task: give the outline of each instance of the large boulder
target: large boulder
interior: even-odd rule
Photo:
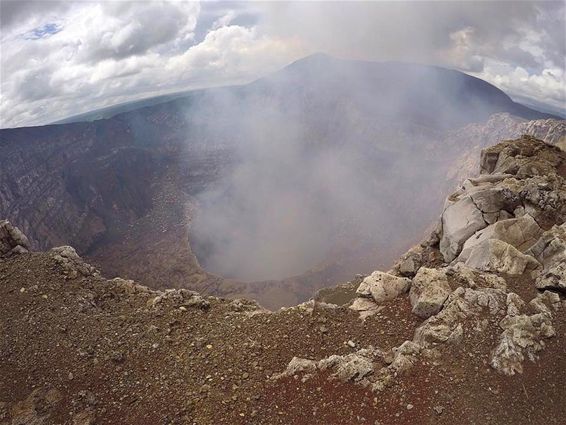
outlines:
[[[538,240],[542,233],[542,230],[534,219],[530,215],[526,214],[519,218],[502,220],[490,225],[483,229],[478,231],[464,243],[462,251],[457,259],[458,262],[465,262],[471,253],[473,248],[485,240],[492,239],[497,239],[502,241],[508,243],[522,252],[524,252]]]
[[[5,256],[10,256],[14,254],[26,252],[29,250],[29,242],[27,238],[18,228],[13,226],[8,220],[0,220],[0,257]]]
[[[522,253],[511,245],[498,239],[486,239],[478,244],[472,249],[468,258],[465,263],[469,267],[479,270],[489,272],[496,272],[514,275],[523,274],[527,268],[535,268],[541,265],[535,258]]]
[[[410,279],[396,276],[380,271],[374,271],[371,275],[366,277],[359,286],[356,292],[360,296],[366,298],[372,298],[377,303],[393,299],[409,290],[411,283]]]
[[[466,196],[447,206],[443,213],[441,218],[442,228],[442,235],[439,246],[441,252],[446,262],[450,262],[456,258],[460,251],[465,241],[477,231],[486,227],[487,225],[480,210],[476,206],[470,196]]]
[[[444,303],[450,294],[451,290],[445,270],[433,269],[421,267],[416,275],[413,279],[410,291],[410,301],[413,308],[412,312],[416,315],[424,319],[436,314],[441,310]]]

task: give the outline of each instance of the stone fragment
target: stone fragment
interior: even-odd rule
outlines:
[[[61,246],[53,248],[49,251],[49,255],[61,266],[65,275],[66,279],[74,279],[80,276],[85,276],[83,277],[98,275],[99,273],[97,269],[84,261],[77,253],[73,247],[69,246]]]
[[[352,303],[349,308],[355,311],[358,311],[362,320],[366,319],[366,318],[375,314],[380,311],[384,307],[377,304],[371,299],[366,298],[358,297]]]
[[[378,303],[396,298],[398,296],[404,293],[409,289],[411,282],[409,278],[403,278],[379,271],[374,271],[371,275],[365,278],[359,286],[356,292],[361,297],[371,298]]]
[[[8,220],[0,220],[0,257],[13,255],[28,252],[29,248],[30,248],[28,239],[18,228],[13,226]]]
[[[543,271],[536,279],[535,284],[538,289],[550,289],[566,293],[566,256],[563,262],[558,262],[552,265],[546,270]]]
[[[418,316],[425,319],[439,312],[451,291],[445,271],[436,269],[421,267],[418,273],[413,279],[409,295],[411,304],[413,308],[412,312]]]

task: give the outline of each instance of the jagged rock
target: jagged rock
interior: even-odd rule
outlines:
[[[497,183],[513,176],[514,175],[508,174],[495,173],[493,174],[487,174],[481,175],[475,178],[469,178],[465,180],[462,184],[462,186],[465,191],[469,191],[474,189],[479,186],[485,186],[491,183]]]
[[[479,178],[466,180],[462,188],[449,197],[441,219],[442,228],[440,243],[440,250],[446,262],[452,262],[464,247],[461,261],[465,261],[470,252],[469,248],[487,238],[501,239],[522,250],[527,249],[539,231],[534,223],[520,223],[518,227],[513,222],[507,223],[510,229],[504,229],[497,223],[529,214],[535,220],[548,220],[550,216],[557,222],[563,222],[566,218],[566,193],[564,179],[557,171],[563,156],[555,149],[531,137],[524,137],[518,140],[503,143],[482,152],[481,167],[482,174]],[[485,229],[487,225],[495,225],[497,227]],[[467,242],[475,232],[477,237]],[[502,237],[507,232],[509,241]],[[521,235],[518,230],[524,230],[525,234]]]
[[[415,357],[421,352],[421,346],[413,341],[406,341],[398,347],[397,347],[392,350],[394,357],[390,367],[394,372],[402,374],[412,367],[415,363],[417,358]]]
[[[544,271],[538,276],[535,282],[535,286],[539,289],[548,289],[557,290],[562,292],[566,292],[566,256],[562,262],[558,262],[554,264]]]
[[[422,248],[419,246],[413,248],[406,253],[401,258],[394,267],[401,275],[407,277],[411,277],[415,275],[422,264],[423,260],[421,254]]]
[[[506,304],[507,306],[507,316],[516,316],[520,314],[526,303],[524,301],[520,296],[513,292],[507,294]]]
[[[169,289],[147,302],[153,309],[161,309],[167,306],[172,307],[197,308],[205,310],[210,307],[210,303],[197,292],[184,289]]]
[[[18,228],[13,226],[8,220],[0,220],[0,257],[28,252],[29,248],[29,242],[27,238]]]
[[[533,299],[528,304],[538,313],[543,313],[548,315],[552,317],[553,313],[554,312],[560,309],[561,305],[560,297],[557,293],[549,291],[545,291],[540,293]]]
[[[136,283],[132,280],[123,279],[118,277],[111,280],[110,281],[115,287],[118,290],[123,293],[128,294],[144,293],[149,294],[152,292],[150,289],[145,286]]]
[[[549,230],[545,232],[540,238],[526,253],[534,257],[545,266],[554,262],[554,257],[562,257],[566,252],[566,223],[559,226],[555,225]]]
[[[459,253],[465,241],[477,231],[487,226],[487,224],[481,212],[476,206],[470,196],[466,196],[447,206],[443,213],[441,218],[442,228],[442,235],[439,246],[444,258],[446,262],[451,262]]]
[[[89,264],[83,261],[73,248],[69,246],[61,246],[50,249],[49,253],[54,260],[63,268],[63,272],[66,276],[67,279],[74,279],[80,276],[91,276],[99,274],[98,270]]]
[[[380,311],[384,307],[377,304],[371,299],[366,298],[358,297],[352,303],[349,308],[355,311],[358,311],[362,320],[366,319],[368,317],[373,315]]]
[[[504,290],[508,289],[505,279],[495,274],[479,271],[467,266],[463,263],[458,262],[447,268],[447,274],[451,275],[456,279],[464,286],[474,289],[481,288],[490,288]]]
[[[365,351],[360,350],[359,352],[343,356],[334,355],[322,360],[318,364],[318,368],[322,370],[332,369],[336,372],[332,375],[344,382],[348,381],[352,381],[356,382],[361,380],[374,371],[373,359],[365,355]]]
[[[513,275],[522,274],[527,267],[535,268],[541,265],[532,257],[522,253],[511,245],[505,242],[495,239],[486,239],[475,246],[471,251],[468,258],[465,263],[468,266],[481,271],[505,273]]]
[[[274,380],[286,376],[292,376],[298,373],[303,372],[314,372],[317,368],[317,362],[313,361],[314,360],[305,359],[297,357],[293,357],[289,363],[285,371],[282,373],[274,376]]]
[[[462,250],[456,261],[465,262],[469,256],[473,248],[485,240],[492,239],[497,239],[502,241],[508,243],[522,252],[524,252],[537,241],[543,231],[536,222],[530,215],[526,214],[519,218],[501,220],[477,232],[464,243]]]
[[[517,372],[522,374],[523,368],[522,364],[526,357],[532,361],[536,360],[536,353],[544,348],[545,345],[543,339],[549,338],[555,335],[555,331],[552,325],[549,315],[541,313],[530,315],[506,316],[500,323],[501,328],[504,330],[500,337],[500,341],[491,354],[491,358],[490,363],[493,368],[507,375],[513,375]]]
[[[519,204],[519,199],[513,192],[503,186],[493,186],[481,188],[468,192],[476,207],[484,214],[497,214],[504,210],[513,211]]]
[[[283,377],[293,376],[299,373],[305,373],[310,374],[318,370],[327,370],[332,371],[332,376],[344,382],[350,381],[363,383],[365,386],[370,384],[365,378],[374,372],[374,359],[382,354],[379,350],[375,350],[371,347],[346,355],[332,355],[317,362],[312,360],[295,357],[290,361],[284,372],[274,375],[271,379],[279,379]]]
[[[400,277],[379,271],[374,271],[371,275],[365,278],[359,286],[356,292],[359,296],[367,298],[371,297],[375,302],[379,303],[384,301],[393,299],[407,291],[411,284],[410,279]]]
[[[527,251],[543,264],[543,269],[536,279],[535,284],[538,289],[551,289],[566,292],[566,223],[559,226],[555,226],[551,229],[543,234],[539,240]]]
[[[412,312],[418,316],[425,319],[439,312],[451,291],[445,271],[441,270],[422,267],[413,279],[409,295],[412,307]]]
[[[432,316],[424,322],[420,327],[416,329],[413,341],[424,347],[428,347],[430,344],[437,343],[458,342],[462,337],[463,333],[462,320],[478,315],[483,309],[487,309],[491,315],[501,313],[504,309],[507,297],[505,292],[497,289],[484,288],[475,290],[474,289],[459,287],[449,295],[448,299],[445,301],[443,309],[436,315]]]

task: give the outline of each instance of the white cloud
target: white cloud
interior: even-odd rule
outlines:
[[[512,95],[564,108],[566,40],[565,42],[564,2],[384,2],[329,2],[203,3],[184,1],[18,1],[1,1],[0,122],[1,127],[42,124],[74,114],[120,102],[171,91],[248,81],[309,53],[322,51],[341,57],[370,60],[399,60],[439,64],[470,72],[495,84]]]
[[[543,69],[539,72],[535,72],[531,73],[524,68],[519,66],[517,67],[492,61],[487,63],[483,71],[475,74],[480,78],[490,81],[495,85],[510,95],[533,101],[541,102],[560,110],[564,110],[566,102],[565,70],[557,67]]]
[[[76,3],[59,14],[48,14],[48,22],[36,16],[26,20],[19,26],[14,24],[7,30],[2,32],[1,85],[2,93],[0,111],[2,127],[42,124],[74,114],[120,102],[170,91],[249,80],[283,65],[297,56],[292,50],[295,46],[265,35],[258,35],[256,29],[230,24],[236,15],[225,11],[200,43],[194,44],[194,32],[200,12],[200,4],[193,2],[166,1],[162,2],[128,2]],[[31,32],[41,37],[23,37]],[[58,30],[43,34],[45,28]]]

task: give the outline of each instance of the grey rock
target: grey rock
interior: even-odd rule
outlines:
[[[340,356],[334,355],[320,361],[319,366],[320,370],[333,369],[334,371],[333,376],[344,382],[351,381],[355,382],[360,381],[374,371],[374,367],[372,359],[362,353],[359,352],[344,356]]]
[[[205,310],[210,307],[210,303],[197,292],[184,289],[168,289],[148,302],[151,307],[158,310],[168,307],[175,307],[196,308]]]
[[[523,372],[523,361],[527,358],[533,362],[537,357],[536,353],[545,347],[544,339],[552,337],[556,334],[550,318],[547,314],[539,313],[532,315],[507,316],[501,321],[500,325],[504,330],[500,337],[499,343],[491,353],[490,365],[495,369],[504,374],[508,375],[512,375]]]
[[[559,291],[566,292],[566,256],[563,262],[558,262],[552,265],[546,270],[541,273],[536,279],[535,284],[538,289],[550,289]]]
[[[366,378],[374,372],[374,358],[381,353],[371,348],[367,349],[362,349],[347,355],[332,355],[317,362],[312,360],[295,357],[291,360],[286,369],[282,373],[274,375],[272,379],[278,379],[302,373],[311,374],[318,370],[331,372],[332,376],[344,382],[350,381],[355,382],[360,382],[366,385],[370,385]]]
[[[84,261],[77,253],[73,247],[67,246],[59,246],[51,249],[48,253],[62,268],[65,275],[66,279],[74,279],[80,276],[91,276],[100,275],[97,269]]]
[[[554,312],[558,311],[561,307],[561,302],[560,297],[557,293],[549,291],[545,291],[540,293],[533,299],[528,304],[538,313],[543,313],[551,317],[553,316]]]
[[[392,370],[397,374],[406,372],[408,370],[416,363],[417,357],[421,350],[421,346],[413,341],[406,341],[399,346],[393,349],[393,353],[394,357],[392,362],[389,367]]]
[[[536,221],[530,215],[526,214],[519,218],[501,220],[477,232],[464,243],[462,251],[456,261],[465,262],[475,246],[488,239],[497,239],[502,241],[508,243],[522,252],[526,251],[531,246],[540,238],[542,231]]]
[[[412,312],[418,316],[425,319],[439,312],[451,291],[445,271],[436,269],[421,267],[416,275],[413,279],[409,295],[412,307]]]
[[[527,251],[543,264],[543,269],[536,279],[535,284],[538,289],[551,289],[566,292],[566,223],[559,226],[555,226],[543,234],[539,240]]]
[[[356,291],[359,296],[369,298],[373,298],[374,301],[378,303],[396,298],[398,296],[408,291],[411,283],[410,279],[400,277],[379,271],[375,271],[369,276],[364,279]]]
[[[475,246],[471,251],[468,258],[465,263],[468,266],[481,271],[505,273],[513,275],[518,275],[524,273],[527,268],[535,268],[541,266],[537,260],[530,256],[522,253],[511,245],[505,242],[495,239],[486,239]]]
[[[18,228],[13,226],[8,220],[0,220],[0,257],[13,255],[28,252],[30,246],[27,238]]]
[[[477,231],[486,227],[487,223],[484,219],[482,213],[476,206],[470,196],[466,196],[445,207],[441,220],[442,226],[442,235],[439,246],[445,261],[450,262],[456,258],[460,251],[465,241]]]
[[[358,297],[352,303],[349,308],[355,311],[359,311],[360,319],[365,320],[366,318],[375,314],[385,307],[377,304],[371,299],[366,298]]]

